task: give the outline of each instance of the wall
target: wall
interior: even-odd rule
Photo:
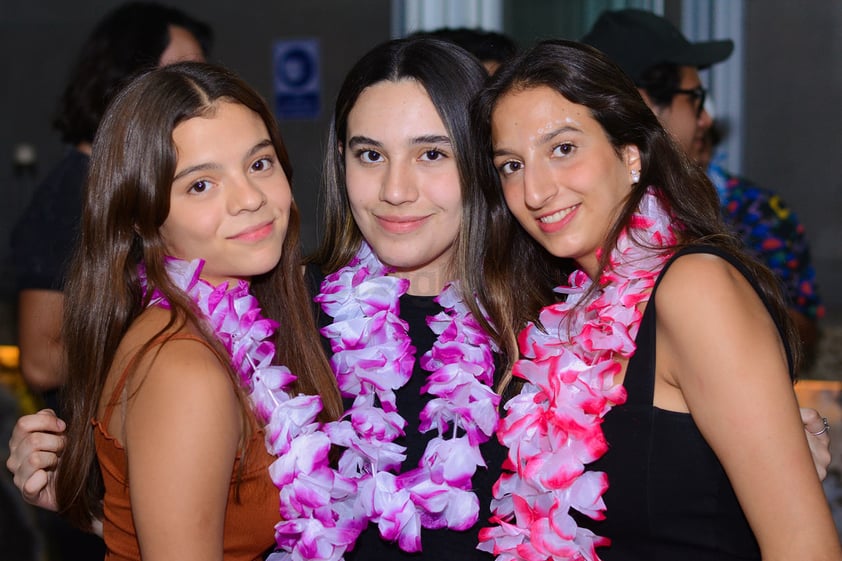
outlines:
[[[0,98],[0,189],[3,197],[0,214],[0,305],[0,336],[0,344],[12,342],[14,334],[11,302],[14,298],[14,286],[9,259],[8,240],[14,222],[27,203],[38,181],[59,157],[63,149],[50,125],[53,110],[79,46],[100,16],[121,2],[101,0],[1,0],[0,6],[0,73],[4,77]],[[317,120],[281,122],[281,128],[295,168],[294,187],[296,200],[302,212],[302,239],[306,248],[313,248],[317,239],[316,200],[322,146],[334,97],[344,75],[352,63],[371,47],[390,37],[390,0],[316,0],[308,2],[244,0],[162,0],[210,23],[217,34],[212,58],[238,72],[267,98],[272,99],[271,48],[274,40],[316,37],[320,40],[321,55],[322,113]],[[33,175],[15,175],[12,162],[14,147],[21,142],[31,143],[37,151],[38,161],[37,173]]]
[[[842,186],[842,175],[839,171],[842,146],[842,1],[792,2],[788,0],[750,1],[746,1],[746,74],[745,175],[760,184],[779,192],[803,222],[810,240],[819,283],[828,310],[827,325],[842,325]]]

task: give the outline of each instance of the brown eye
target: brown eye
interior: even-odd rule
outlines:
[[[202,193],[206,191],[209,187],[208,183],[203,180],[195,182],[191,185],[189,191],[196,193]]]
[[[272,163],[271,158],[265,157],[254,162],[251,167],[253,171],[263,171],[270,168]]]
[[[378,152],[374,150],[361,150],[358,154],[358,156],[363,162],[368,163],[374,163],[378,162],[382,160],[382,155]]]
[[[445,154],[440,151],[435,149],[431,149],[424,152],[424,159],[428,161],[436,161],[445,157]]]
[[[506,176],[511,175],[515,173],[523,168],[523,164],[521,162],[513,160],[505,162],[498,167],[498,173],[502,176]]]
[[[555,155],[561,156],[565,156],[569,155],[574,151],[575,147],[572,143],[563,143],[556,146],[553,151]]]

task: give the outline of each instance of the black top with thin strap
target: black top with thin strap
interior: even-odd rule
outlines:
[[[479,521],[469,530],[460,532],[446,529],[430,530],[422,528],[421,536],[423,552],[407,553],[399,549],[396,544],[386,542],[381,538],[375,525],[371,524],[359,537],[355,549],[345,555],[346,561],[388,561],[404,559],[440,561],[450,560],[467,561],[489,561],[493,558],[490,554],[477,550],[479,528],[489,525],[491,492],[493,485],[500,476],[502,464],[505,458],[505,450],[494,437],[480,447],[488,469],[479,468],[471,481],[480,503]],[[408,334],[416,351],[416,359],[412,377],[406,385],[396,391],[396,402],[399,413],[406,421],[405,436],[395,441],[406,447],[406,459],[403,464],[408,470],[417,466],[429,440],[437,434],[435,430],[424,433],[419,432],[419,415],[431,396],[420,391],[430,373],[420,367],[418,358],[431,349],[437,337],[425,322],[427,318],[443,310],[431,297],[405,294],[400,297],[400,316],[409,326]],[[312,294],[317,294],[324,277],[315,265],[307,266],[307,282]],[[314,311],[320,328],[330,324],[333,320],[316,305]],[[328,340],[322,338],[327,356],[332,354]],[[352,399],[346,399],[346,409],[352,405]]]
[[[739,270],[758,291],[757,284],[745,268],[732,257],[713,247],[694,246],[677,253],[663,268],[645,310],[636,340],[637,350],[629,362],[624,382],[627,393],[627,403],[613,408],[605,417],[603,428],[610,450],[590,468],[608,473],[609,488],[604,497],[606,505],[606,520],[598,522],[583,518],[578,521],[600,535],[611,538],[612,546],[597,549],[602,561],[715,561],[760,559],[759,548],[722,466],[689,414],[664,410],[653,406],[655,379],[656,321],[655,290],[674,259],[689,253],[709,253],[723,258]]]

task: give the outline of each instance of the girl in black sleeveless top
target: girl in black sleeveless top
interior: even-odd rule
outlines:
[[[492,506],[501,526],[480,533],[481,547],[506,559],[707,560],[768,559],[842,559],[842,549],[810,455],[792,385],[799,349],[775,279],[763,267],[744,255],[720,222],[716,193],[705,177],[675,145],[623,72],[595,49],[574,42],[549,40],[522,54],[496,74],[474,102],[474,128],[493,161],[478,176],[491,209],[490,231],[508,242],[487,247],[485,275],[472,278],[471,286],[517,286],[508,308],[510,316],[531,322],[520,338],[521,359],[513,367],[522,393],[508,402],[497,434],[510,451]],[[565,286],[562,297],[546,293],[547,278]],[[565,284],[558,271],[572,272]]]

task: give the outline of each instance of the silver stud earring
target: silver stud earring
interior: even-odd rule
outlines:
[[[638,183],[640,179],[640,171],[638,170],[632,170],[631,173],[631,178],[633,182],[634,183]]]

